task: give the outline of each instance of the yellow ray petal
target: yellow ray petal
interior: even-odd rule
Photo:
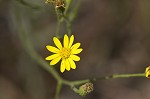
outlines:
[[[150,66],[146,68],[145,73],[150,70]]]
[[[146,73],[146,77],[149,78],[150,78],[150,71],[147,71]]]
[[[69,39],[67,35],[65,33],[64,37],[64,41],[63,41],[65,49],[66,48],[67,48],[69,43]]]
[[[71,48],[73,50],[75,50],[79,48],[81,44],[79,43],[74,44]]]
[[[65,71],[65,67],[64,60],[61,61],[60,71],[63,73]]]
[[[55,37],[54,36],[53,40],[56,46],[60,49],[62,48],[62,45],[59,39]]]
[[[68,60],[69,59],[65,59],[65,64],[66,70],[68,70],[69,72],[70,68],[70,64]]]
[[[81,49],[72,50],[72,54],[78,54],[84,49],[79,48]]]
[[[70,55],[70,58],[75,61],[79,61],[80,59],[80,57],[76,55]]]
[[[73,69],[76,69],[76,65],[74,61],[70,58],[68,59],[70,63],[70,67]]]
[[[73,34],[70,38],[69,44],[68,47],[69,49],[72,45],[74,40],[74,36]]]
[[[61,57],[58,57],[54,59],[50,62],[50,65],[54,65],[60,61]]]
[[[59,54],[54,54],[52,55],[51,55],[45,58],[45,60],[52,60],[60,56]]]
[[[58,51],[60,50],[55,47],[48,45],[45,47],[51,52],[56,53],[60,52]]]

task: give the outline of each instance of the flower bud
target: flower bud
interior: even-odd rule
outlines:
[[[86,83],[83,85],[79,87],[79,95],[84,96],[88,94],[93,91],[93,84],[89,82],[87,83]]]
[[[46,0],[45,3],[52,3],[55,7],[58,13],[59,15],[60,13],[60,15],[64,13],[65,9],[65,1],[63,0]]]
[[[145,72],[145,76],[148,78],[150,78],[150,66],[146,68]]]

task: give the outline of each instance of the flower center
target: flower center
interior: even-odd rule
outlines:
[[[60,54],[61,58],[65,59],[70,57],[71,53],[71,49],[69,48],[63,48],[60,50]]]

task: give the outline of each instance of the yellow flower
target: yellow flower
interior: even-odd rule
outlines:
[[[82,48],[78,48],[80,47],[80,43],[77,43],[73,45],[74,37],[74,35],[73,35],[69,38],[65,33],[63,43],[63,47],[59,39],[56,37],[53,38],[54,43],[57,47],[58,48],[48,45],[45,47],[51,52],[55,54],[49,56],[44,59],[49,60],[51,60],[50,65],[54,65],[58,63],[61,59],[60,71],[63,73],[65,70],[65,69],[69,71],[70,71],[71,67],[72,69],[76,69],[76,65],[74,61],[79,61],[80,59],[80,57],[75,54],[79,54],[83,49]]]
[[[146,68],[145,72],[145,76],[148,78],[150,78],[150,66]]]

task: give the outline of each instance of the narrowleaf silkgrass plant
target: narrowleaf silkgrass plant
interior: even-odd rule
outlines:
[[[19,22],[18,20],[18,22],[21,28],[18,28],[19,33],[18,34],[20,38],[22,44],[26,50],[26,51],[35,62],[36,62],[43,68],[48,72],[55,78],[57,82],[57,86],[56,90],[55,99],[58,99],[60,91],[61,91],[62,85],[66,85],[70,87],[73,91],[81,96],[85,96],[90,93],[94,90],[94,86],[92,82],[99,80],[107,79],[105,80],[112,79],[121,78],[140,77],[145,77],[150,78],[150,66],[146,68],[145,73],[140,73],[132,74],[134,73],[128,74],[114,74],[107,76],[94,78],[81,80],[68,81],[61,77],[59,73],[55,70],[55,67],[51,66],[56,64],[60,61],[61,61],[60,66],[60,71],[62,74],[65,70],[69,71],[72,69],[74,69],[74,71],[77,67],[74,61],[79,61],[80,59],[81,58],[75,54],[79,54],[84,49],[80,48],[80,43],[77,43],[73,44],[75,35],[72,35],[71,29],[72,23],[72,22],[75,18],[77,13],[80,1],[80,0],[76,2],[76,4],[72,10],[68,10],[73,0],[46,0],[45,2],[48,6],[48,4],[52,4],[53,5],[56,12],[57,21],[56,32],[54,38],[53,36],[54,45],[55,43],[56,47],[49,45],[46,46],[47,50],[48,50],[53,53],[53,54],[45,58],[46,60],[50,60],[51,61],[50,64],[41,57],[34,49],[32,43],[28,34],[25,29],[22,17],[20,14],[17,14]],[[64,35],[63,44],[62,44],[58,38],[61,32],[60,27],[60,25],[63,23],[67,24],[66,25],[66,29],[67,33]],[[35,5],[33,5],[28,3],[23,0],[16,0],[20,3],[26,6],[28,6],[32,8],[39,8]]]

